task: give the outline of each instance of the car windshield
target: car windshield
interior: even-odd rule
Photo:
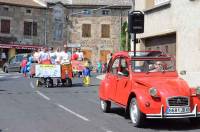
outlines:
[[[171,71],[175,71],[175,65],[173,61],[169,60],[160,60],[158,59],[154,60],[150,60],[146,59],[148,60],[133,60],[131,61],[132,69],[133,72],[158,72]]]
[[[24,55],[17,55],[16,58],[16,62],[21,62],[24,57]]]

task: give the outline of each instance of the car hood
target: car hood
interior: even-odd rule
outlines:
[[[167,97],[176,96],[189,96],[190,94],[190,89],[186,82],[182,79],[177,77],[146,77],[144,78],[140,78],[135,80],[135,83],[137,83],[146,87],[147,89],[147,90],[152,87],[156,88],[161,96]]]

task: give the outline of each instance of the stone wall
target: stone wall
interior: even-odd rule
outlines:
[[[120,44],[121,23],[122,23],[127,20],[127,16],[128,10],[122,10],[122,16],[119,14],[121,14],[121,10],[117,9],[112,9],[110,10],[111,14],[107,16],[103,16],[101,15],[101,11],[96,12],[95,14],[89,15],[78,15],[70,17],[70,20],[72,24],[70,32],[70,39],[71,43],[80,43],[83,50],[91,50],[92,52],[92,59],[91,57],[92,62],[99,61],[100,57],[100,52],[103,51],[108,50],[111,52],[119,51],[120,45]],[[110,26],[110,38],[101,38],[101,24],[109,24]],[[91,24],[91,37],[89,38],[83,38],[82,35],[82,24]],[[73,12],[78,12],[84,9],[73,9]]]
[[[10,9],[8,11],[4,11],[3,8],[6,6],[2,5],[0,7],[0,19],[10,19],[11,23],[10,28],[10,34],[4,34],[0,33],[0,36],[3,37],[13,37],[18,39],[13,43],[24,44],[44,44],[45,42],[44,35],[44,31],[45,13],[45,9],[36,8],[24,7],[17,6],[13,6],[5,5]],[[37,36],[24,36],[24,21],[33,21],[37,22]],[[31,13],[29,14],[26,13],[27,8],[31,10]]]

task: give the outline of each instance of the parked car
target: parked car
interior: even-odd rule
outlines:
[[[108,112],[111,108],[111,102],[115,103],[124,108],[127,114],[130,115],[131,120],[134,126],[139,127],[143,126],[146,118],[154,119],[177,118],[187,118],[193,123],[198,123],[200,116],[200,87],[194,88],[190,88],[186,81],[179,77],[176,71],[175,66],[175,62],[172,57],[165,55],[158,51],[148,51],[144,52],[136,52],[136,57],[133,52],[120,52],[113,55],[109,63],[107,72],[99,87],[99,96],[100,100],[101,108],[104,112]]]
[[[22,53],[24,54],[18,54],[10,58],[3,66],[3,71],[7,73],[10,72],[20,72],[21,70],[21,69],[20,65],[23,59],[24,58],[30,56],[30,54],[26,53]]]

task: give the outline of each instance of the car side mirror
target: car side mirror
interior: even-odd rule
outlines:
[[[181,70],[183,71],[180,71],[180,75],[186,75],[186,71],[185,70]]]

